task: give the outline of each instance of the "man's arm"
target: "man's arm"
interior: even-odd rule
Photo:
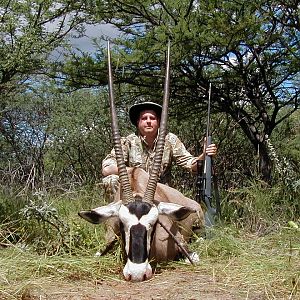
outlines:
[[[119,172],[118,171],[117,163],[114,149],[112,149],[110,153],[111,154],[108,154],[102,162],[102,175],[105,177],[111,175],[118,175]],[[125,163],[126,165],[128,162],[128,151],[129,153],[127,139],[122,137],[121,140],[122,147]]]
[[[189,153],[186,149],[184,145],[179,139],[176,135],[170,133],[169,138],[169,142],[171,143],[173,152],[172,154],[176,164],[191,171],[196,173],[197,171],[197,160],[204,160],[205,158],[205,154],[213,156],[217,154],[217,148],[215,144],[212,144],[206,147],[204,144],[203,152],[197,157],[194,156]]]

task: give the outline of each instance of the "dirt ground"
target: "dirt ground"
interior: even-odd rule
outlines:
[[[33,285],[29,286],[23,291],[22,300],[102,300],[106,299],[123,300],[150,300],[181,299],[186,300],[207,299],[214,300],[218,299],[222,300],[237,299],[246,299],[237,295],[234,290],[231,292],[226,289],[224,283],[219,283],[213,277],[209,278],[195,270],[187,270],[176,269],[172,270],[164,270],[161,274],[156,274],[151,280],[140,283],[131,283],[123,280],[107,279],[95,282],[76,282],[69,284],[64,283],[50,284],[45,289],[45,282],[43,288],[39,285]]]

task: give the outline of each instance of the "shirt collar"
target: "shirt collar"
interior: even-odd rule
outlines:
[[[145,136],[141,136],[139,133],[139,137],[143,144],[144,143],[147,147],[147,149],[149,145],[148,144],[146,141]],[[154,144],[153,151],[155,151],[158,138],[159,134],[159,128],[157,134],[157,135],[154,141]]]

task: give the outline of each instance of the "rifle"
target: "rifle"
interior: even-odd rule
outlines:
[[[212,207],[211,203],[212,197],[212,157],[208,155],[205,155],[205,159],[204,164],[201,160],[197,160],[197,175],[196,188],[197,186],[196,200],[199,204],[202,200],[206,207],[206,211],[204,216],[205,218],[205,225],[209,227],[213,226],[215,223],[215,217],[217,214],[220,218],[221,211],[220,210],[220,202],[219,195],[215,179],[214,181],[215,195],[216,201],[216,208]],[[212,139],[210,131],[210,114],[211,92],[211,84],[209,85],[208,104],[207,120],[206,139],[206,147],[212,143]]]

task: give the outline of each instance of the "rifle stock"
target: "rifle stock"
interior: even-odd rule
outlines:
[[[203,165],[198,159],[197,164],[197,187],[196,201],[200,202],[203,201],[206,207],[205,216],[205,225],[209,227],[213,226],[215,223],[215,217],[217,213],[216,209],[212,207],[211,203],[212,197],[212,157],[208,155],[205,155],[205,160]],[[210,132],[210,112],[211,90],[211,83],[209,87],[208,106],[207,126],[206,135],[206,147],[212,144],[212,138]],[[218,202],[220,199],[215,200]]]

